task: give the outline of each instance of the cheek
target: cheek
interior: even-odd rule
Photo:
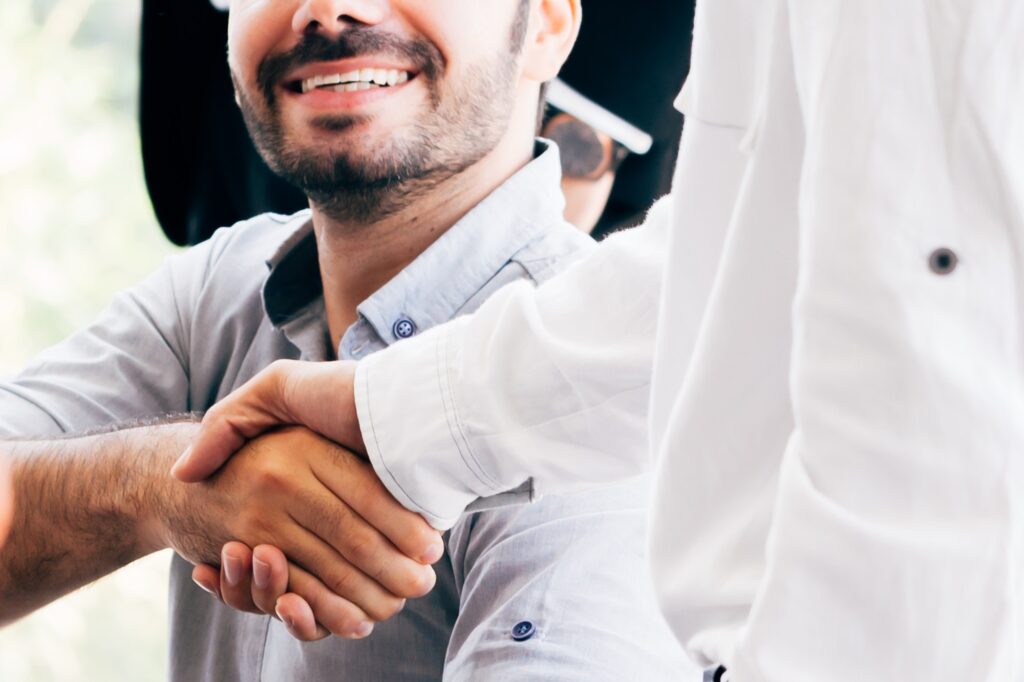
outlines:
[[[229,16],[228,33],[228,61],[233,72],[244,79],[247,84],[253,82],[259,65],[263,59],[274,51],[288,49],[288,42],[291,37],[291,21],[294,14],[293,2],[240,1],[235,3]]]
[[[405,2],[393,2],[396,6],[401,5],[401,14],[410,31],[429,41],[440,51],[447,61],[450,69],[458,70],[493,53],[498,44],[494,40],[505,39],[504,29],[506,20],[500,6],[511,0],[409,0]],[[500,27],[500,36],[494,35],[496,27]]]
[[[256,40],[241,27],[233,27],[233,30],[229,30],[228,41],[228,63],[233,73],[242,78],[246,82],[252,82],[259,62],[259,46]]]

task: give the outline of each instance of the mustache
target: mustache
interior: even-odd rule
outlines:
[[[307,34],[298,45],[286,52],[268,56],[260,64],[257,71],[257,83],[268,103],[274,104],[276,87],[288,73],[301,66],[311,63],[353,58],[370,55],[394,57],[406,61],[430,82],[435,82],[446,67],[447,61],[437,47],[428,41],[406,39],[369,27],[356,27],[347,30],[334,39],[318,34]]]

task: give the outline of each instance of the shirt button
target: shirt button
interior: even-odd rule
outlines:
[[[394,336],[400,339],[406,339],[412,337],[416,332],[416,327],[414,323],[407,318],[402,318],[395,323],[393,327]]]
[[[935,274],[942,275],[947,275],[952,273],[956,268],[958,264],[958,257],[956,253],[950,249],[946,248],[939,248],[932,253],[929,259],[929,267]]]
[[[516,641],[525,641],[531,638],[536,632],[536,627],[531,621],[523,621],[516,624],[512,629],[512,639]]]

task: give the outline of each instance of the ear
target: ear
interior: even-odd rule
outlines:
[[[549,81],[555,78],[571,52],[578,36],[582,18],[581,0],[531,0],[531,14],[528,32],[523,52],[523,72],[526,77],[541,83]]]

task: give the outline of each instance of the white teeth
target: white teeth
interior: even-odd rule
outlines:
[[[407,82],[410,78],[409,73],[404,71],[368,68],[340,74],[318,75],[301,81],[300,88],[302,93],[306,93],[314,89],[321,87],[335,91],[347,91],[364,90],[373,87],[393,86]]]

